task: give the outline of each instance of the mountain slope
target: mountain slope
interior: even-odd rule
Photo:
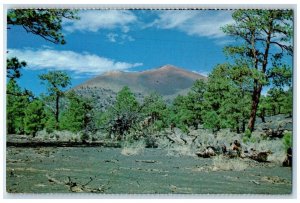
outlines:
[[[152,92],[156,92],[163,96],[167,100],[171,100],[179,94],[183,95],[187,93],[192,86],[196,79],[201,79],[206,80],[207,78],[199,74],[195,73],[170,65],[166,65],[159,68],[144,71],[140,72],[126,72],[116,71],[108,72],[102,75],[96,77],[84,83],[79,85],[74,88],[77,92],[83,96],[91,96],[96,97],[97,100],[100,99],[102,103],[111,103],[114,99],[117,92],[121,90],[124,86],[128,86],[135,94],[138,98],[140,100],[146,95]]]

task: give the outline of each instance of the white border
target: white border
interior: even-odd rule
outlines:
[[[286,0],[282,1],[278,0],[267,1],[255,0],[245,0],[242,2],[235,0],[226,1],[222,0],[209,0],[205,1],[189,0],[144,0],[142,5],[140,0],[133,0],[129,2],[125,0],[102,0],[100,7],[103,8],[107,7],[114,8],[130,8],[135,7],[142,8],[157,8],[166,7],[171,8],[182,7],[191,8],[195,7],[199,8],[223,8],[227,9],[234,8],[274,8],[291,7],[297,10],[298,6],[297,0]],[[25,201],[31,202],[40,201],[36,199],[30,200],[31,198],[113,198],[127,198],[127,202],[139,201],[137,200],[128,200],[128,198],[140,198],[144,199],[143,201],[153,201],[151,200],[146,200],[144,198],[162,198],[164,199],[171,198],[173,202],[181,201],[173,198],[217,198],[223,202],[220,198],[232,198],[234,199],[224,201],[241,201],[237,199],[243,199],[242,202],[253,201],[252,198],[271,198],[273,202],[283,201],[284,197],[291,198],[291,196],[278,196],[256,195],[200,195],[196,196],[174,195],[170,196],[166,195],[108,195],[101,196],[83,195],[77,194],[73,195],[58,195],[23,195],[15,196],[12,198],[25,198]],[[4,5],[10,5],[10,7],[21,7],[21,5],[30,4],[35,7],[59,7],[70,6],[73,8],[84,8],[99,7],[99,1],[95,0],[77,0],[75,5],[73,0],[51,0],[51,2],[44,0],[21,0],[7,0],[1,3],[0,13],[1,19],[0,25],[1,29],[1,41],[3,46],[0,45],[1,52],[4,53],[6,47],[5,39],[6,35],[4,29]],[[296,79],[297,76],[298,78],[297,63],[296,59],[300,57],[297,51],[298,44],[297,37],[295,34],[294,71],[294,121],[294,142],[299,147],[299,139],[297,139],[297,130],[296,126],[299,126],[299,122],[296,118],[299,113],[299,108],[297,108],[298,94],[298,89],[299,83]],[[2,118],[0,122],[0,129],[4,129],[5,125],[5,103],[4,99],[5,87],[5,77],[6,72],[4,67],[6,67],[4,63],[6,59],[4,54],[0,58],[2,66],[0,72],[1,79],[0,86],[1,95],[0,106],[1,114]],[[299,168],[299,161],[296,166],[294,163],[293,170],[294,175],[293,190],[293,199],[285,200],[284,201],[291,202],[295,202],[299,195],[299,187],[297,189],[295,184],[299,185],[299,176],[295,176],[296,169]],[[1,180],[5,181],[5,147],[3,147],[1,159],[2,163],[0,167],[4,173],[0,172],[1,176]],[[11,197],[4,193],[4,183],[0,185],[1,197],[9,198]],[[299,21],[295,17],[295,28],[297,28],[294,33],[299,33]],[[2,134],[0,141],[0,146],[5,146],[5,134]],[[294,154],[297,154],[297,148],[294,148]],[[45,201],[53,201],[49,199]],[[89,200],[93,202],[97,200]],[[248,200],[244,198],[250,198]]]

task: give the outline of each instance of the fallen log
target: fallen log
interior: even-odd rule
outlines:
[[[155,163],[158,161],[154,160],[135,160],[135,162],[139,162],[148,163]]]

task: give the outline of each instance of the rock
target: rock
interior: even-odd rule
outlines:
[[[285,159],[282,164],[283,167],[292,167],[292,148],[288,148],[287,150],[287,154]]]
[[[170,135],[169,132],[166,136],[171,142],[183,145],[187,143],[187,141],[182,139],[181,137],[185,137],[182,132],[179,128],[174,128],[173,133],[172,130]]]
[[[271,151],[265,151],[267,152],[263,152],[255,153],[249,156],[249,158],[250,158],[256,161],[261,162],[267,162],[268,155],[271,154]]]
[[[241,145],[239,141],[238,140],[234,140],[234,143],[231,145],[232,149],[232,150],[236,150],[237,152],[241,152]]]
[[[79,192],[83,192],[83,191],[82,187],[78,186],[72,186],[74,187],[70,187],[71,192],[75,192],[78,193]]]
[[[282,138],[284,134],[284,131],[292,131],[292,118],[286,117],[282,115],[278,115],[276,116],[270,117],[268,122],[259,124],[257,127],[258,132],[259,131],[263,131],[268,137],[275,138]]]
[[[211,156],[215,156],[216,154],[213,148],[211,147],[207,147],[204,151],[200,152],[196,152],[196,155],[199,157],[206,158],[210,158]]]
[[[239,154],[237,150],[230,150],[232,149],[228,150],[225,154],[226,155],[230,158],[234,158],[239,157]]]

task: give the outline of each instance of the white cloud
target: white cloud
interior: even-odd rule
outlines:
[[[118,37],[118,34],[114,33],[111,33],[107,34],[107,37],[109,41],[114,43],[118,40],[115,39]]]
[[[131,36],[127,34],[122,34],[112,33],[108,33],[106,36],[108,40],[109,41],[114,43],[118,42],[119,44],[123,44],[124,42],[131,41],[129,42],[134,41],[136,40]]]
[[[120,62],[93,54],[87,53],[78,53],[71,51],[62,51],[47,49],[30,50],[30,49],[21,50],[17,49],[9,49],[9,57],[15,56],[22,60],[26,61],[30,70],[39,70],[43,69],[72,71],[77,74],[82,74],[97,75],[108,71],[115,70],[127,70],[127,69],[143,65],[142,63],[134,63]]]
[[[85,31],[96,32],[100,30],[101,29],[106,29],[110,30],[118,28],[120,28],[122,32],[127,33],[130,29],[128,25],[129,25],[137,21],[137,17],[130,11],[126,10],[86,10],[88,11],[83,11],[79,13],[80,20],[70,21],[65,21],[64,24],[64,29],[70,32],[79,31]]]
[[[197,71],[195,70],[191,72],[199,74],[206,77],[208,77],[210,73],[211,72],[206,71]]]
[[[218,38],[226,36],[220,29],[220,27],[233,22],[231,15],[231,11],[223,11],[215,10],[217,11],[211,10],[207,11],[191,10],[181,11],[183,10],[168,10],[166,11],[162,11],[158,14],[158,18],[148,25],[147,27],[154,26],[161,29],[176,29],[186,33],[189,35],[203,37]]]

